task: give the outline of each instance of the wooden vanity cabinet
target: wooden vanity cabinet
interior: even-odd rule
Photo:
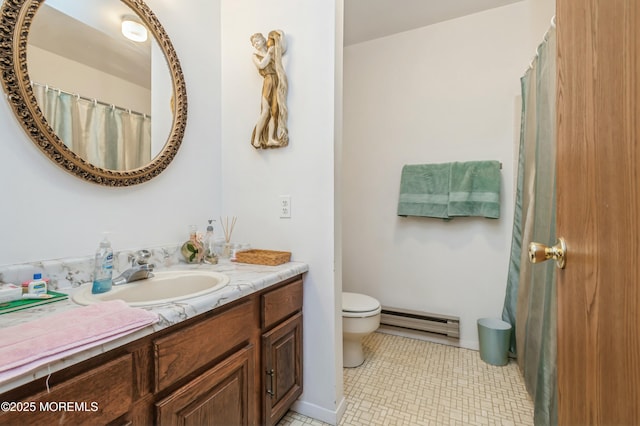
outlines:
[[[0,425],[26,424],[33,425],[67,424],[150,425],[273,425],[282,417],[302,392],[302,277],[297,276],[141,339],[54,373],[48,378],[39,379],[0,395],[0,400],[35,404],[37,411],[0,411]],[[73,406],[76,410],[52,410],[64,402],[78,403]]]
[[[297,279],[290,283],[262,295],[262,359],[265,396],[263,407],[263,424],[270,426],[276,424],[286,413],[295,400],[301,395],[303,387],[302,360],[302,279]]]
[[[255,297],[249,297],[211,317],[200,321],[189,327],[153,340],[155,363],[155,390],[162,395],[167,388],[170,393],[155,403],[157,424],[166,425],[234,425],[241,426],[257,424],[258,406],[255,370],[258,361],[255,349],[257,338],[256,333],[257,305]]]

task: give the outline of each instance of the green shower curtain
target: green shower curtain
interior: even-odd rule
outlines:
[[[34,83],[32,87],[39,106],[47,122],[65,145],[80,157],[94,165],[105,169],[123,171],[141,167],[151,162],[151,117],[121,108],[94,101],[40,84]]]
[[[521,79],[522,107],[517,186],[511,252],[505,301],[502,318],[512,325],[511,351],[515,354],[528,391],[534,402],[534,424],[539,425],[557,425],[556,346],[556,325],[555,262],[549,262],[533,265],[528,261],[528,244],[534,241],[549,245],[555,244],[556,235],[555,198],[555,166],[556,140],[555,125],[556,51],[555,28],[551,28],[547,33],[530,67]]]

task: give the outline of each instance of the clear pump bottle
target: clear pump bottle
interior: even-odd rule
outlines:
[[[107,233],[105,233],[104,238],[101,242],[95,256],[94,275],[92,290],[93,294],[103,293],[111,290],[112,286],[113,262],[113,251],[110,243],[107,237]]]
[[[215,248],[215,244],[214,233],[212,224],[213,220],[209,220],[206,232],[203,241],[204,250],[204,254],[203,261],[208,264],[218,264],[218,257]]]

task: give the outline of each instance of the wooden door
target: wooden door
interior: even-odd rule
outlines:
[[[557,77],[557,234],[566,238],[568,248],[567,267],[558,273],[557,287],[558,303],[558,366],[559,423],[563,425],[640,425],[640,415],[640,140],[640,3],[636,0],[556,0],[557,44],[558,48]]]

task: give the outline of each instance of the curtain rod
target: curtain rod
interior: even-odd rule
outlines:
[[[543,41],[539,44],[536,50],[536,52],[530,63],[528,67],[528,70],[533,68],[533,63],[535,60],[539,55],[539,50],[542,44],[547,41],[549,33],[551,30],[556,28],[556,15],[553,15],[550,22],[550,27],[545,33],[543,37]]]
[[[34,86],[44,87],[46,91],[47,90],[51,90],[55,91],[59,94],[63,93],[70,96],[90,102],[104,106],[110,107],[113,109],[117,109],[126,112],[130,114],[142,116],[145,118],[151,118],[151,116],[147,114],[131,110],[131,109],[121,107],[98,100],[94,98],[90,98],[82,96],[78,94],[71,93],[60,89],[52,87],[48,85],[30,81],[31,85]]]

